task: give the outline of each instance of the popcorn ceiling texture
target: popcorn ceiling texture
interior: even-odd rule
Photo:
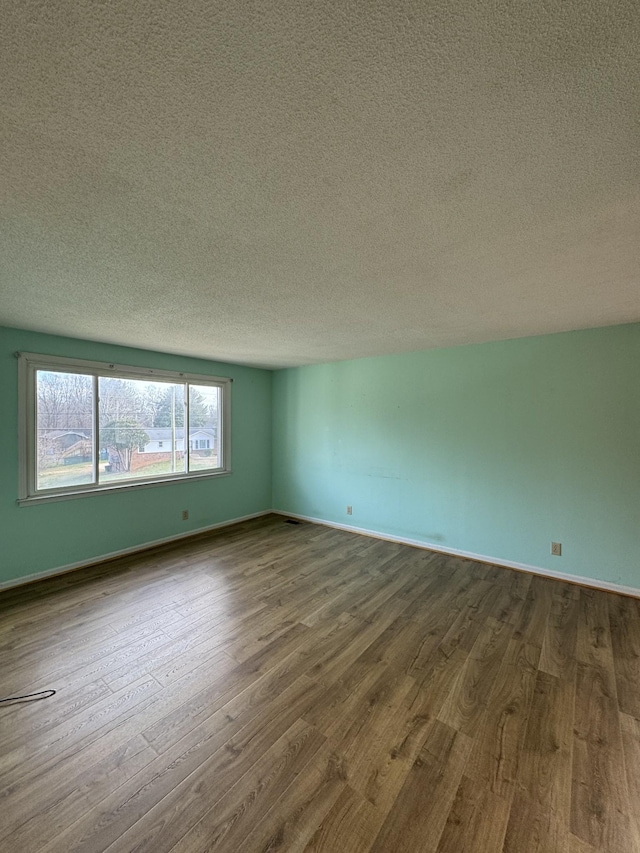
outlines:
[[[112,0],[4,0],[0,21],[0,165],[2,233],[0,277],[0,324],[249,364],[280,366],[468,343],[640,320],[640,7],[636,0],[482,0],[334,0],[221,0]]]

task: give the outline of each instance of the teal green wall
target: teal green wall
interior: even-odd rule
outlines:
[[[274,375],[274,508],[496,558],[640,588],[640,325],[628,325],[524,339],[282,370]],[[563,557],[550,557],[550,541],[562,542]],[[346,504],[353,504],[353,517],[346,516]]]
[[[269,509],[271,504],[271,372],[238,366],[52,336],[0,327],[0,583],[85,560],[235,518]],[[69,500],[19,507],[16,502],[18,487],[17,361],[13,354],[19,350],[162,369],[232,377],[232,475],[224,477],[98,494]],[[190,511],[189,522],[181,521],[181,509]]]
[[[272,372],[5,328],[0,328],[0,582],[46,571],[271,508],[418,540],[435,545],[640,588],[640,325],[628,325],[497,343],[344,362],[274,372],[273,377],[273,449],[271,443]],[[227,477],[100,494],[66,501],[18,507],[17,400],[17,364],[14,354],[18,350],[233,377],[233,474]],[[550,540],[563,542],[562,558],[549,556]],[[188,523],[179,518],[183,507],[191,510]],[[346,516],[346,504],[353,504],[353,517]]]

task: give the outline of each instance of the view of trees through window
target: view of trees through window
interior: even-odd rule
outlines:
[[[94,427],[93,422],[93,381],[92,376],[44,371],[37,372],[37,485],[39,489],[68,485],[88,484],[93,482]]]
[[[94,384],[94,376],[60,371],[36,370],[36,486],[40,490],[125,480],[139,480],[181,473],[214,470],[221,467],[219,447],[220,434],[221,390],[220,386],[164,382],[105,376],[99,376]],[[94,423],[94,389],[96,383],[98,392],[98,424]],[[185,430],[185,389],[188,389],[188,423]]]

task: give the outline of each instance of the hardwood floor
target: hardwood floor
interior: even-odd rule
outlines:
[[[52,687],[59,692],[49,700],[0,707],[0,850],[16,853],[256,851],[494,853],[627,853],[640,850],[640,601],[525,574],[273,516],[254,520],[169,549],[153,551],[7,592],[0,596],[1,696]]]

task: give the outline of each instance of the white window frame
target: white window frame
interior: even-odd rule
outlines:
[[[180,482],[213,478],[231,475],[231,378],[162,370],[25,352],[17,353],[19,376],[19,487],[18,504],[24,505],[89,496],[98,493],[130,489],[146,488]],[[185,388],[185,425],[188,424],[189,384],[220,387],[221,410],[218,441],[221,466],[211,471],[178,472],[145,479],[138,478],[114,482],[85,484],[48,489],[37,489],[36,414],[37,410],[36,375],[37,370],[45,370],[93,376],[94,476],[96,482],[99,451],[99,438],[97,432],[99,399],[98,394],[98,377],[120,378],[183,384]],[[189,430],[185,427],[185,436]]]

